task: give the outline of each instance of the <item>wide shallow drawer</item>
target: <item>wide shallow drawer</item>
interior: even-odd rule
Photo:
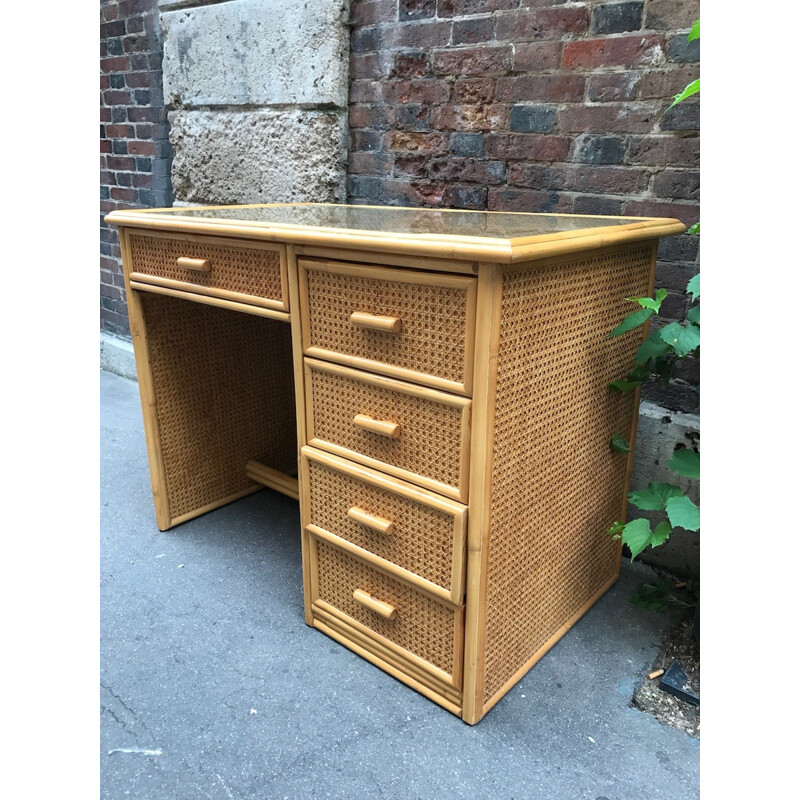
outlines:
[[[357,630],[372,637],[413,665],[424,670],[445,685],[460,688],[462,674],[463,608],[442,603],[328,543],[312,537],[314,571],[312,575],[312,608],[343,619]]]
[[[288,297],[285,249],[282,245],[265,242],[256,242],[199,235],[129,232],[128,239],[132,281],[219,298],[229,301],[246,303],[280,311],[288,311]]]
[[[468,492],[469,436],[471,401],[465,398],[311,359],[305,359],[307,432],[308,444],[378,469],[458,500],[466,501]]]
[[[464,565],[464,549],[467,510],[466,506],[344,459],[305,446],[302,450],[301,465],[304,483],[308,488],[301,511],[305,528],[311,533],[367,560],[438,598],[457,604],[463,603]]]
[[[471,394],[474,324],[477,280],[470,277],[368,266],[321,260],[299,259],[302,304],[304,352],[309,355],[462,394]]]

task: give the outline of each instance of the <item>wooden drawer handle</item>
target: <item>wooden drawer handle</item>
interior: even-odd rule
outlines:
[[[363,605],[370,610],[376,613],[385,619],[390,620],[394,620],[397,616],[397,609],[390,605],[375,598],[367,592],[361,589],[356,589],[353,594],[354,600]]]
[[[386,332],[397,333],[401,331],[402,325],[402,319],[398,317],[376,315],[365,312],[353,312],[350,316],[351,323],[359,327]]]
[[[384,535],[391,535],[394,531],[394,523],[384,518],[369,513],[360,508],[353,506],[347,511],[347,516],[355,521]]]
[[[354,424],[361,428],[371,432],[391,438],[396,439],[400,436],[401,428],[399,424],[387,421],[376,420],[369,416],[364,414],[358,414],[353,419]]]
[[[200,259],[185,257],[179,257],[177,260],[177,266],[186,269],[199,272],[211,272],[211,262],[207,259]]]

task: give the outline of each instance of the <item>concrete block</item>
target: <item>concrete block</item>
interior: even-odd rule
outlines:
[[[344,202],[347,149],[346,112],[262,109],[243,111],[174,111],[169,113],[170,137],[175,152],[172,176],[173,191],[177,200],[200,203],[240,203],[310,201],[325,202]]]
[[[104,370],[136,381],[137,377],[132,341],[101,332],[100,337],[100,367]]]
[[[680,477],[667,468],[677,444],[690,448],[699,445],[699,419],[697,415],[671,412],[653,403],[641,402],[635,456],[631,480],[631,489],[643,488],[651,481],[667,482],[680,486],[695,502],[699,504],[699,481]],[[674,574],[694,578],[699,577],[700,534],[680,530],[673,533],[669,541],[660,547],[646,550],[639,558],[645,563],[663,568]],[[628,518],[643,516],[657,522],[664,518],[663,514],[642,512],[629,506]]]
[[[347,0],[316,0],[312,3],[290,3],[283,0],[236,0],[238,1],[161,11],[164,48],[163,69],[164,97],[172,108],[300,104],[327,105],[345,108],[347,104],[349,33],[346,23],[349,7]]]

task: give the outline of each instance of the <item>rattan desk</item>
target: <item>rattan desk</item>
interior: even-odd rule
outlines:
[[[298,204],[115,211],[107,219],[119,227],[157,522],[162,531],[266,486],[300,499],[306,621],[471,724],[480,719],[619,576],[620,547],[605,532],[623,512],[632,458],[609,450],[612,433],[635,435],[638,395],[609,393],[607,383],[624,375],[641,340],[642,330],[609,340],[606,335],[632,308],[624,298],[652,293],[658,237],[684,231],[679,221]]]

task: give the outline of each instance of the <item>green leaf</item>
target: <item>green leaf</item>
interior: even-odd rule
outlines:
[[[696,305],[691,307],[687,312],[687,320],[696,325],[700,325],[700,306]]]
[[[669,351],[670,347],[661,338],[658,331],[651,331],[648,337],[642,344],[636,352],[635,359],[636,364],[645,364],[650,358],[656,358],[665,354]]]
[[[687,229],[686,233],[688,234],[699,235],[700,231],[700,222],[696,222]]]
[[[680,527],[690,531],[697,531],[700,527],[700,508],[687,496],[683,494],[671,498],[667,501],[666,508],[667,514],[672,525],[676,527]]]
[[[697,325],[691,324],[684,326],[677,322],[674,322],[660,329],[659,333],[663,341],[672,347],[672,348],[679,357],[683,357],[698,347],[700,343],[700,330]]]
[[[630,452],[630,446],[627,440],[622,436],[618,434],[612,434],[610,441],[610,446],[612,451],[617,452],[626,453]]]
[[[669,538],[672,532],[672,526],[667,521],[661,521],[656,526],[651,535],[650,546],[653,547],[659,546],[665,543]]]
[[[644,324],[654,313],[653,309],[644,308],[629,315],[608,335],[612,337],[620,335],[636,328]]]
[[[660,510],[665,510],[667,502],[670,498],[683,494],[682,490],[678,487],[668,483],[650,482],[646,489],[630,492],[628,496],[629,502],[641,510],[653,511]]]
[[[687,43],[700,38],[700,18],[694,22],[694,23],[687,37]]]
[[[688,283],[686,289],[687,293],[691,294],[691,298],[692,302],[696,301],[700,296],[700,273],[697,273]]]
[[[668,465],[671,470],[684,477],[700,479],[700,454],[687,449],[683,448],[674,451],[673,456]]]
[[[699,93],[700,89],[700,80],[699,78],[689,83],[680,93],[675,95],[672,104],[668,107],[671,108],[695,94]]]
[[[625,523],[619,521],[615,521],[610,527],[607,532],[610,535],[615,539],[620,539],[623,531],[625,527]]]
[[[644,308],[652,309],[655,314],[659,311],[661,304],[667,295],[667,290],[662,288],[657,291],[655,299],[646,297],[638,298],[625,298],[628,300],[637,303]]]
[[[647,547],[650,541],[651,535],[650,523],[647,519],[641,518],[633,520],[625,525],[622,534],[622,542],[631,549],[631,561]]]

